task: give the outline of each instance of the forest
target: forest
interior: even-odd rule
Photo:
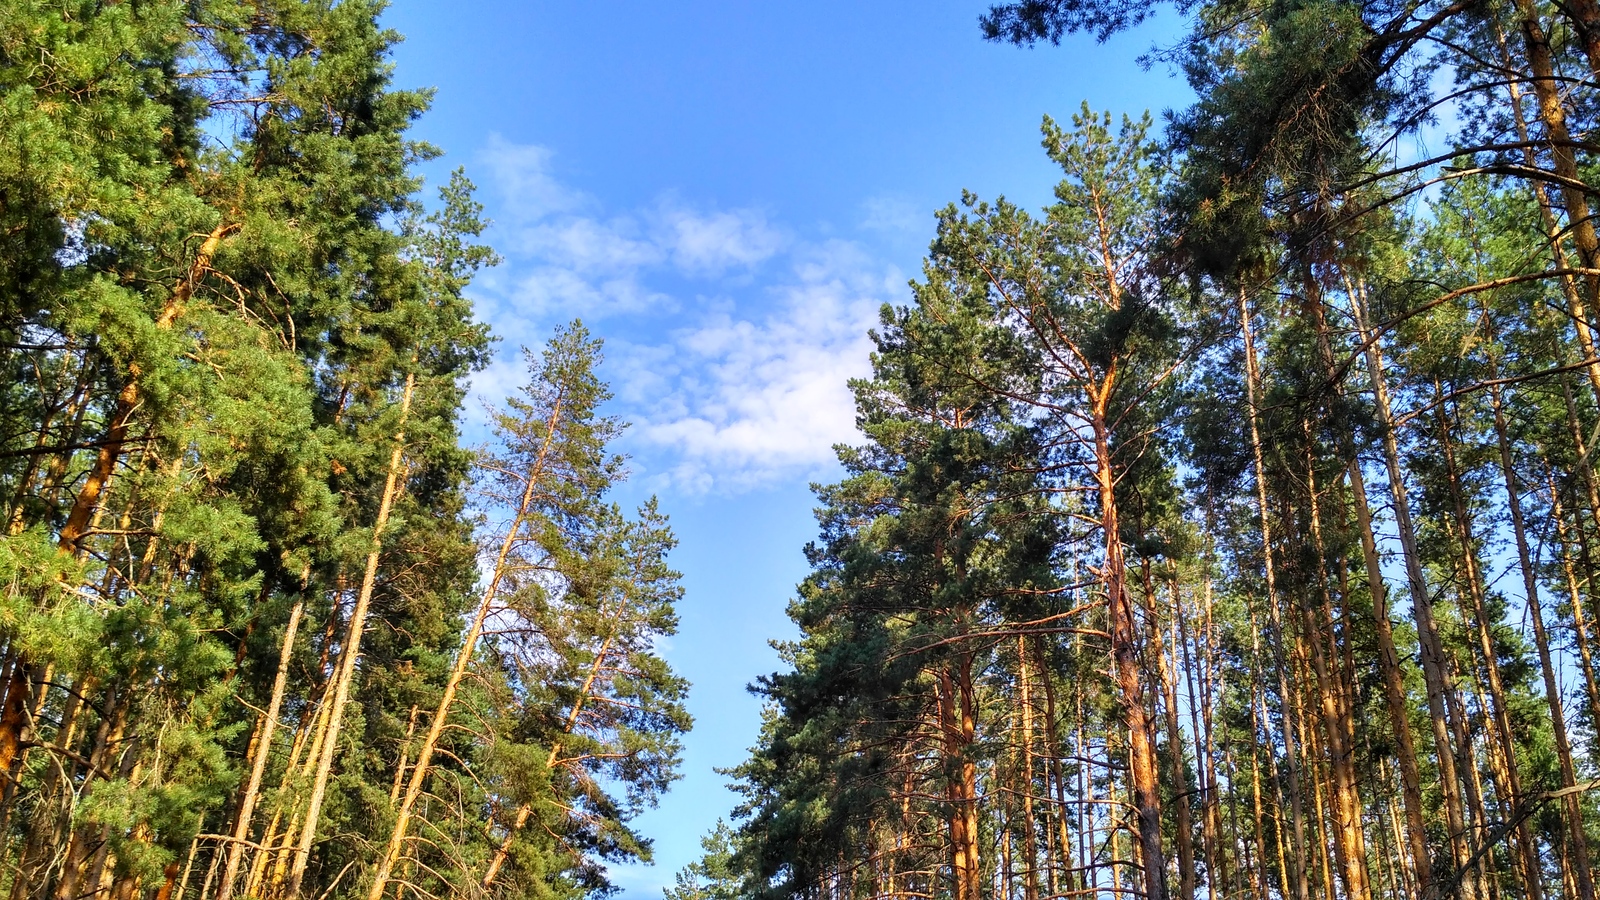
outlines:
[[[838,447],[839,481],[816,486],[817,526],[778,670],[750,686],[765,708],[757,743],[727,775],[740,798],[666,900],[1595,899],[1600,846],[1600,239],[1600,1],[1583,0],[1184,0],[1163,9],[1124,0],[1021,0],[981,10],[971,36],[1072,63],[1069,42],[1110,38],[1161,15],[1181,28],[1145,60],[1185,78],[1195,100],[1158,118],[1082,110],[1042,125],[1042,151],[1060,170],[1052,201],[1039,211],[966,192],[939,213],[922,271],[872,330],[871,376],[851,382],[860,440]],[[667,516],[653,498],[628,509],[615,499],[630,470],[597,335],[575,320],[520,353],[522,387],[490,411],[487,445],[467,439],[470,380],[501,354],[470,300],[473,278],[498,261],[466,173],[425,189],[421,170],[442,151],[411,135],[433,94],[398,87],[382,0],[0,0],[0,894],[9,900],[588,897],[619,893],[610,868],[653,856],[639,820],[680,775],[690,687],[667,661],[684,593]]]
[[[812,572],[788,608],[801,636],[781,645],[785,666],[754,686],[767,710],[758,744],[731,774],[742,801],[668,893],[673,900],[916,898],[1251,898],[1595,898],[1600,796],[1600,491],[1593,448],[1600,439],[1600,239],[1596,238],[1600,9],[1592,0],[1182,0],[1182,35],[1148,59],[1185,76],[1196,100],[1161,123],[1091,111],[1043,124],[1043,149],[1061,170],[1052,203],[1038,212],[968,193],[944,210],[910,299],[883,310],[870,377],[852,384],[863,442],[839,450],[845,478],[817,489],[819,536],[807,549]],[[980,19],[985,38],[1044,49],[1082,34],[1104,40],[1158,12],[1124,0],[1024,0],[992,7]]]
[[[0,406],[0,583],[0,894],[15,900],[90,898],[575,897],[606,892],[606,863],[649,855],[648,843],[628,823],[675,776],[687,686],[654,650],[675,627],[680,578],[666,563],[675,538],[654,502],[626,511],[608,498],[628,469],[613,445],[624,424],[607,413],[598,339],[574,321],[525,354],[524,387],[494,412],[490,446],[476,451],[461,438],[466,378],[489,361],[490,337],[462,292],[476,271],[495,262],[471,184],[459,172],[425,203],[416,167],[439,152],[406,134],[431,97],[391,85],[393,33],[380,25],[375,0],[37,2],[0,3],[0,351],[6,374]]]

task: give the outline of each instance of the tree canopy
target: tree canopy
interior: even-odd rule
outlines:
[[[1591,2],[1215,2],[1176,3],[1190,32],[1147,57],[1185,76],[1197,100],[1154,126],[1084,110],[1067,129],[1046,118],[1043,145],[1065,177],[1042,212],[968,195],[945,212],[907,302],[884,309],[872,376],[855,388],[863,444],[840,449],[847,479],[818,489],[821,535],[791,614],[802,632],[779,671],[753,687],[769,704],[762,737],[734,776],[745,801],[687,884],[754,897],[1153,898],[1593,898],[1600,690],[1594,673],[1597,488],[1591,456],[1600,417],[1594,167],[1600,12]],[[992,6],[978,24],[994,42],[1057,45],[1082,32],[1101,40],[1146,21],[1157,8],[1111,0],[1024,0]]]
[[[622,426],[601,412],[600,343],[575,322],[529,359],[527,388],[498,417],[497,443],[480,453],[463,445],[460,422],[467,378],[490,361],[490,337],[464,293],[475,272],[494,262],[472,185],[460,171],[428,198],[416,167],[440,152],[407,136],[430,94],[394,87],[390,51],[400,36],[380,26],[378,0],[265,2],[0,3],[0,364],[6,373],[0,415],[0,891],[13,899],[109,897],[578,896],[610,893],[604,862],[650,857],[650,842],[629,823],[675,779],[686,686],[656,653],[654,641],[674,631],[679,576],[665,562],[675,538],[654,502],[627,514],[606,498],[627,470],[610,445]]]

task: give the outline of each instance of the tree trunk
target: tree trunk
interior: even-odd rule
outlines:
[[[1564,244],[1565,232],[1556,217],[1546,183],[1533,179],[1529,184],[1539,210],[1552,261],[1557,269],[1566,270],[1569,266]],[[1596,345],[1585,303],[1572,274],[1562,274],[1557,280],[1568,306],[1583,359],[1596,359]],[[1524,165],[1534,171],[1540,167],[1540,159],[1534,147],[1522,103],[1524,94],[1518,79],[1507,80],[1511,119],[1521,145]],[[1535,33],[1524,35],[1539,55],[1539,68],[1547,72],[1550,64],[1548,43],[1535,16]],[[1503,64],[1508,72],[1519,70],[1498,23],[1494,25],[1496,44]],[[1600,404],[1600,363],[1593,363],[1585,367],[1595,401]],[[1554,110],[1557,116],[1558,131],[1566,130],[1558,96]],[[1580,463],[1593,483],[1592,468],[1586,458]],[[1542,113],[1546,102],[1553,98],[1536,94]],[[1592,229],[1592,223],[1581,223]]]
[[[1036,636],[1033,645],[1037,669],[1040,674],[1046,700],[1046,718],[1045,731],[1049,753],[1048,764],[1054,787],[1056,841],[1058,846],[1057,863],[1065,862],[1066,877],[1061,880],[1060,889],[1071,891],[1085,884],[1084,873],[1076,870],[1081,861],[1074,854],[1069,830],[1067,789],[1061,751],[1064,740],[1061,734],[1055,686],[1048,663],[1042,637]],[[1051,887],[1052,895],[1056,894],[1059,887]]]
[[[586,703],[591,697],[600,674],[607,662],[615,635],[608,635],[597,652],[588,673],[565,723],[563,734],[570,735],[575,731]],[[490,888],[509,855],[510,848],[517,834],[526,823],[531,813],[531,807],[524,803],[519,807],[514,823],[493,856],[480,885],[486,891]],[[560,762],[561,741],[557,741],[548,753],[546,768],[551,770]]]
[[[1394,733],[1406,823],[1406,841],[1419,896],[1430,896],[1435,880],[1428,846],[1419,772],[1399,655],[1394,641],[1388,601],[1363,474],[1350,430],[1337,414],[1329,424],[1341,443],[1373,610],[1374,630],[1378,646],[1378,665],[1382,678],[1386,705]],[[1321,362],[1337,392],[1341,373],[1333,355],[1320,289],[1313,279],[1307,276],[1306,316],[1314,323]]]
[[[1196,757],[1201,796],[1203,856],[1206,862],[1208,897],[1217,900],[1220,891],[1227,893],[1229,880],[1225,855],[1220,841],[1221,827],[1213,729],[1211,673],[1214,656],[1210,649],[1211,631],[1211,577],[1208,558],[1205,578],[1202,634],[1206,634],[1206,649],[1202,658],[1198,647],[1191,655],[1191,645],[1198,645],[1199,639],[1191,636],[1183,606],[1175,596],[1175,643],[1182,648],[1187,698],[1189,706],[1191,731],[1197,744]],[[1195,656],[1203,659],[1203,667],[1195,662]]]
[[[1515,6],[1522,32],[1540,119],[1545,127],[1555,174],[1562,180],[1560,190],[1581,265],[1590,271],[1584,275],[1585,299],[1589,308],[1600,304],[1600,276],[1594,273],[1600,258],[1600,243],[1591,217],[1586,193],[1577,186],[1583,183],[1565,119],[1549,41],[1534,0],[1516,0]],[[1580,326],[1580,337],[1584,337],[1588,327],[1583,308],[1572,311]]]
[[[1253,821],[1256,856],[1252,881],[1255,891],[1256,900],[1266,900],[1270,895],[1268,888],[1267,859],[1268,855],[1264,824],[1265,817],[1258,748],[1256,742],[1261,741],[1265,731],[1265,722],[1259,711],[1263,709],[1264,704],[1260,699],[1262,691],[1258,680],[1253,680],[1251,687],[1251,743],[1245,747],[1250,752],[1251,766],[1251,786]],[[1255,622],[1253,616],[1251,623],[1253,634]],[[1263,744],[1270,749],[1270,741]],[[1250,861],[1247,856],[1246,862],[1248,867]]]
[[[1489,711],[1500,753],[1504,760],[1504,774],[1509,805],[1514,809],[1521,808],[1524,796],[1515,755],[1515,737],[1506,707],[1506,698],[1496,651],[1490,630],[1490,618],[1485,600],[1470,515],[1461,491],[1461,484],[1447,418],[1442,402],[1436,412],[1450,493],[1455,514],[1463,568],[1472,609],[1463,611],[1463,620],[1474,622],[1478,646],[1489,688]],[[1528,900],[1542,900],[1541,868],[1536,846],[1528,821],[1524,819],[1517,823],[1516,838],[1521,877]],[[1442,389],[1436,385],[1436,393],[1442,401]]]
[[[1576,523],[1572,526],[1567,525],[1559,490],[1555,482],[1553,472],[1547,471],[1546,485],[1552,501],[1551,515],[1557,534],[1556,545],[1570,602],[1575,610],[1582,609],[1584,600],[1574,565],[1572,539],[1569,527],[1581,529],[1581,525]],[[1586,665],[1585,677],[1588,682],[1591,721],[1600,722],[1600,685],[1596,685],[1592,669]]]
[[[546,425],[545,438],[537,454],[532,470],[525,474],[526,480],[516,513],[508,528],[486,588],[445,685],[440,701],[418,752],[417,758],[386,847],[379,859],[368,894],[368,900],[381,900],[396,861],[407,837],[413,810],[430,772],[431,760],[447,723],[451,705],[470,665],[487,618],[497,597],[513,550],[521,537],[521,530],[530,512],[537,489],[542,485],[547,455],[556,437],[564,405],[558,397]]]
[[[127,381],[119,393],[108,421],[107,431],[99,446],[95,461],[78,494],[59,533],[59,546],[63,552],[78,554],[81,550],[81,542],[91,518],[98,507],[103,490],[111,476],[127,442],[132,419],[141,399],[140,382],[141,368],[135,363],[130,364]],[[154,322],[158,330],[169,330],[191,300],[195,286],[208,271],[215,254],[224,240],[238,231],[241,226],[224,222],[218,225],[203,242],[185,279],[177,284]]]
[[[1102,579],[1107,599],[1113,663],[1122,714],[1130,745],[1130,780],[1138,822],[1137,834],[1143,862],[1146,900],[1167,900],[1166,859],[1161,836],[1161,807],[1158,770],[1143,689],[1133,605],[1125,584],[1126,564],[1121,539],[1110,438],[1105,412],[1111,384],[1106,384],[1095,399],[1092,426],[1094,430],[1095,472],[1105,544]]]
[[[218,900],[232,900],[238,870],[253,819],[253,815],[262,782],[286,688],[288,670],[292,659],[294,644],[304,607],[304,595],[309,579],[309,567],[302,574],[301,591],[292,608],[280,649],[280,656],[268,708],[263,716],[263,725],[248,779],[238,807],[235,824],[228,847]]]
[[[1413,612],[1418,631],[1423,674],[1426,687],[1451,849],[1464,897],[1468,900],[1479,897],[1480,887],[1469,861],[1472,857],[1462,789],[1451,732],[1451,717],[1454,693],[1448,679],[1450,665],[1433,615],[1432,599],[1422,567],[1389,402],[1380,341],[1371,331],[1361,295],[1365,287],[1358,285],[1348,292],[1360,339],[1366,344],[1366,361],[1372,389],[1397,528]]]
[[[404,489],[405,449],[405,432],[415,388],[416,373],[408,371],[402,394],[397,427],[385,482],[360,589],[351,615],[332,686],[333,692],[328,708],[326,732],[316,762],[314,780],[290,871],[286,894],[292,900],[299,897],[338,744],[338,737],[357,662],[360,656],[368,608],[375,586],[383,539],[394,503]]]
[[[1385,701],[1396,739],[1396,761],[1399,772],[1406,829],[1406,842],[1418,897],[1430,896],[1433,888],[1433,870],[1426,838],[1419,773],[1412,736],[1402,674],[1389,614],[1386,585],[1382,576],[1363,479],[1358,462],[1352,459],[1348,464],[1348,475],[1352,490],[1358,532],[1366,568],[1379,654],[1379,666],[1383,681]]]
[[[1291,724],[1288,668],[1284,657],[1275,564],[1272,548],[1272,532],[1267,495],[1266,471],[1260,432],[1257,397],[1260,378],[1247,299],[1242,289],[1238,296],[1239,317],[1245,352],[1247,405],[1256,487],[1256,498],[1266,589],[1266,607],[1271,630],[1270,642],[1273,649],[1275,668],[1285,724],[1283,728],[1292,832],[1293,897],[1297,900],[1308,900],[1309,884],[1306,866],[1305,821],[1299,747]]]
[[[1022,800],[1022,814],[1020,823],[1023,830],[1023,844],[1024,862],[1023,871],[1025,900],[1039,900],[1038,853],[1034,805],[1035,792],[1034,787],[1035,762],[1034,757],[1034,714],[1032,692],[1032,676],[1028,662],[1029,656],[1026,635],[1019,635],[1017,639],[1019,720],[1016,724],[1020,727],[1019,777],[1015,786]]]
[[[982,897],[979,846],[980,837],[976,828],[976,764],[969,751],[974,733],[971,702],[962,686],[970,684],[970,675],[959,670],[969,664],[964,655],[956,664],[957,671],[943,670],[939,672],[939,704],[945,775],[945,790],[949,808],[948,826],[955,900],[978,900]]]
[[[0,703],[0,787],[10,788],[12,780],[13,763],[27,735],[28,721],[28,712],[31,706],[32,688],[30,667],[25,657],[19,653],[14,653],[10,661],[10,674],[5,686],[4,699]]]
[[[1520,480],[1516,473],[1499,386],[1491,385],[1490,394],[1501,469],[1525,593],[1526,607],[1533,624],[1561,775],[1563,788],[1575,788],[1577,780],[1561,699],[1538,592],[1538,577],[1527,535],[1521,503]],[[1584,832],[1580,797],[1574,791],[1563,798],[1566,811],[1563,824],[1572,858],[1577,896],[1582,900],[1596,900],[1586,836]]]
[[[1367,865],[1362,809],[1354,760],[1354,726],[1337,677],[1331,673],[1324,642],[1331,645],[1335,639],[1331,615],[1332,603],[1322,533],[1320,506],[1309,424],[1302,422],[1307,443],[1306,464],[1307,506],[1317,570],[1314,574],[1321,597],[1322,616],[1318,616],[1309,602],[1300,603],[1310,663],[1315,677],[1332,782],[1335,845],[1346,896],[1352,900],[1364,900],[1372,895]]]
[[[1166,707],[1164,719],[1169,746],[1169,763],[1172,771],[1177,850],[1180,876],[1179,897],[1183,900],[1194,900],[1197,882],[1189,788],[1186,775],[1186,759],[1179,721],[1176,681],[1164,647],[1155,599],[1156,588],[1153,582],[1149,560],[1141,560],[1144,584],[1147,639]],[[1172,572],[1172,599],[1175,609],[1181,602],[1176,575]]]
[[[61,875],[54,892],[55,900],[78,900],[81,885],[87,874],[91,890],[98,883],[98,871],[92,871],[91,861],[97,857],[105,842],[102,830],[84,826],[71,829],[62,857]],[[91,786],[105,771],[114,748],[122,749],[125,734],[127,705],[125,696],[126,688],[113,688],[107,695],[101,721],[96,731],[94,746],[87,760],[79,796],[87,796]]]

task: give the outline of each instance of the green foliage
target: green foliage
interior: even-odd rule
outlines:
[[[1045,147],[1067,176],[1043,215],[970,196],[944,210],[910,306],[884,310],[872,380],[855,385],[864,446],[840,449],[846,480],[819,490],[821,534],[791,613],[803,637],[781,647],[787,669],[760,681],[768,718],[740,778],[739,830],[707,838],[705,860],[681,874],[674,900],[723,890],[743,896],[1029,898],[1125,890],[1184,896],[1592,896],[1594,725],[1600,718],[1593,560],[1600,501],[1592,459],[1600,402],[1595,345],[1594,147],[1576,139],[1594,126],[1593,74],[1600,71],[1600,14],[1590,5],[1353,2],[1223,3],[1178,3],[1194,31],[1161,57],[1179,67],[1199,96],[1154,143],[1149,124],[1082,113],[1067,129],[1047,120]],[[1146,20],[1154,8],[1107,0],[1029,0],[993,6],[980,21],[986,38],[1032,45],[1087,30],[1101,39]],[[1150,881],[1130,873],[1129,804],[1149,809],[1135,781],[1137,726],[1157,745],[1162,822],[1152,844],[1170,863]],[[1106,650],[1118,654],[1117,590],[1132,593],[1134,677],[1107,677]]]
[[[664,891],[666,900],[740,900],[741,878],[734,861],[735,839],[733,830],[720,818],[713,830],[701,839],[703,854],[701,858],[689,864],[675,875],[675,886]]]
[[[406,768],[420,710],[433,708],[478,582],[479,533],[469,485],[481,472],[458,434],[466,378],[489,361],[489,336],[463,291],[495,254],[478,243],[486,222],[460,170],[425,204],[414,165],[439,153],[405,133],[429,103],[429,92],[397,89],[379,0],[0,3],[0,365],[7,376],[0,419],[0,851],[7,856],[0,887],[16,896],[69,897],[106,888],[123,897],[167,887],[211,895],[280,894],[304,817],[341,657],[358,658],[324,814],[314,823],[303,896],[341,895],[372,860],[363,836],[391,815],[391,791]],[[513,866],[491,892],[564,896],[606,889],[596,859],[647,854],[648,843],[624,824],[674,778],[686,687],[653,652],[651,640],[673,630],[678,577],[664,563],[674,541],[653,502],[630,519],[599,499],[623,470],[603,446],[621,427],[593,410],[608,396],[592,373],[595,345],[574,328],[552,345],[550,376],[586,409],[549,440],[558,469],[523,580],[528,598],[564,579],[528,630],[571,657],[565,667],[508,690],[498,646],[479,661],[464,704],[478,730],[460,724],[422,813],[429,829],[404,878],[444,894],[477,891],[496,851],[507,796],[539,804],[537,822],[513,847]],[[549,726],[574,710],[572,678],[609,639],[604,706],[556,739]],[[382,532],[361,643],[342,645],[378,529]],[[502,420],[510,456],[522,452],[513,420],[549,398],[531,393]],[[553,772],[545,757],[563,739],[569,754]],[[515,747],[543,747],[532,767]],[[396,488],[384,487],[398,445]]]

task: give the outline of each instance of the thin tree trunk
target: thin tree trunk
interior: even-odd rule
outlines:
[[[97,885],[99,871],[90,864],[105,844],[103,830],[82,826],[71,830],[62,858],[61,876],[54,892],[55,900],[77,900],[80,887],[87,873],[89,885]],[[91,784],[106,770],[113,748],[123,748],[125,734],[127,705],[125,696],[126,688],[113,688],[106,696],[104,714],[96,731],[95,744],[88,758],[80,795],[87,795]]]
[[[1374,398],[1374,409],[1379,425],[1394,513],[1413,612],[1418,631],[1423,674],[1426,687],[1451,849],[1465,899],[1472,900],[1480,894],[1475,871],[1468,863],[1472,856],[1462,790],[1451,733],[1452,690],[1447,675],[1451,668],[1433,614],[1431,596],[1422,567],[1391,414],[1380,343],[1368,324],[1363,297],[1364,286],[1358,285],[1348,293],[1360,338],[1366,345],[1366,361]]]
[[[1178,700],[1175,677],[1164,646],[1155,599],[1155,591],[1149,559],[1140,561],[1143,572],[1149,651],[1156,663],[1156,672],[1166,708],[1164,717],[1168,741],[1169,761],[1172,771],[1175,827],[1180,878],[1179,897],[1183,900],[1194,900],[1197,882],[1189,788],[1186,776],[1186,759],[1179,721]],[[1175,608],[1181,603],[1175,571],[1172,575],[1172,601]]]
[[[1046,721],[1045,730],[1049,752],[1048,764],[1054,787],[1056,841],[1060,860],[1065,862],[1066,875],[1061,886],[1067,891],[1072,891],[1083,883],[1080,873],[1075,870],[1081,861],[1074,858],[1069,830],[1067,788],[1061,757],[1062,739],[1055,686],[1049,666],[1042,637],[1036,635],[1033,645],[1037,669],[1040,673],[1046,701]],[[1059,887],[1051,886],[1052,895],[1057,893]]]
[[[1087,718],[1085,707],[1085,685],[1083,679],[1074,679],[1074,709],[1073,750],[1079,760],[1076,793],[1078,810],[1079,834],[1078,855],[1085,868],[1081,878],[1086,891],[1092,883],[1097,889],[1100,881],[1100,870],[1098,865],[1096,809],[1091,805],[1093,784],[1089,766],[1090,752],[1084,736]],[[1079,634],[1074,637],[1073,658],[1081,658],[1084,637]],[[1078,567],[1075,559],[1073,570],[1073,582],[1077,583]]]
[[[1320,762],[1323,757],[1323,749],[1320,745],[1317,729],[1311,726],[1302,715],[1300,719],[1304,734],[1304,746],[1308,747],[1307,756],[1312,761],[1311,772],[1312,793],[1316,814],[1310,818],[1317,825],[1316,856],[1323,897],[1334,897],[1333,878],[1334,863],[1330,857],[1327,824],[1331,817],[1325,791],[1327,779],[1322,776]],[[1304,652],[1296,652],[1296,662],[1297,676],[1303,680],[1307,676]]]
[[[1227,878],[1219,844],[1220,824],[1217,815],[1217,790],[1211,729],[1210,690],[1206,672],[1199,672],[1195,660],[1199,653],[1191,651],[1191,637],[1181,599],[1175,595],[1173,600],[1175,613],[1173,624],[1175,646],[1181,649],[1192,738],[1196,745],[1196,770],[1201,802],[1201,827],[1202,853],[1206,867],[1208,900],[1217,900],[1219,888],[1225,889]],[[1210,593],[1210,574],[1207,569],[1205,593]],[[1208,671],[1211,662],[1209,650],[1204,659]],[[1199,689],[1195,684],[1198,677],[1203,683]]]
[[[1412,872],[1416,880],[1416,896],[1423,897],[1431,894],[1434,879],[1423,814],[1420,781],[1398,653],[1395,645],[1387,598],[1387,589],[1381,571],[1364,484],[1358,461],[1352,459],[1348,464],[1348,475],[1352,490],[1358,532],[1366,569],[1373,614],[1385,700],[1395,737],[1406,831],[1406,840]]]
[[[1583,606],[1583,598],[1573,561],[1571,541],[1559,491],[1552,473],[1547,473],[1547,486],[1552,500],[1551,517],[1557,532],[1557,547],[1570,602],[1576,611]],[[1588,682],[1591,721],[1600,722],[1600,687],[1594,683],[1591,671],[1585,671]],[[1581,530],[1581,524],[1575,523],[1572,527]]]
[[[1309,884],[1305,860],[1305,822],[1299,748],[1290,723],[1288,672],[1282,645],[1282,627],[1274,561],[1265,464],[1259,423],[1258,396],[1260,375],[1246,295],[1242,288],[1238,294],[1239,317],[1245,352],[1247,404],[1253,463],[1256,479],[1256,498],[1266,589],[1266,606],[1272,633],[1270,640],[1273,651],[1279,693],[1283,703],[1285,758],[1289,779],[1288,787],[1292,825],[1293,855],[1293,897],[1297,900],[1308,900]]]
[[[1266,756],[1268,777],[1273,789],[1274,808],[1272,817],[1274,821],[1273,835],[1279,870],[1279,885],[1282,897],[1290,898],[1290,881],[1291,863],[1288,850],[1284,840],[1286,800],[1283,791],[1283,781],[1280,777],[1274,745],[1269,743]],[[1256,697],[1260,708],[1260,722],[1269,723],[1270,717],[1266,706],[1265,689]],[[1285,728],[1291,726],[1286,716]],[[1267,734],[1270,740],[1270,729]]]
[[[1037,867],[1038,853],[1034,805],[1034,716],[1032,692],[1032,676],[1028,662],[1029,656],[1026,635],[1019,635],[1017,639],[1020,728],[1021,734],[1019,768],[1021,774],[1016,786],[1021,794],[1024,864],[1023,871],[1025,900],[1039,900],[1039,881]]]
[[[1408,857],[1402,856],[1396,860],[1395,868],[1399,877],[1397,887],[1407,895],[1424,900],[1428,900],[1413,865],[1407,865]],[[1397,845],[1405,843],[1400,812],[1397,808],[1391,788],[1387,793],[1385,805],[1388,813],[1388,823]],[[1387,765],[1380,761],[1380,773],[1385,784],[1393,786],[1393,778],[1387,770]]]
[[[391,785],[391,790],[389,799],[391,803],[397,803],[400,798],[402,788],[406,782],[405,776],[410,765],[408,759],[410,752],[411,743],[415,736],[417,721],[420,711],[420,706],[413,704],[408,715],[406,733],[401,745],[394,778]]]
[[[433,755],[447,723],[451,706],[470,665],[487,618],[499,593],[513,549],[522,538],[521,531],[530,513],[536,493],[543,483],[547,455],[557,436],[559,423],[565,404],[558,398],[552,408],[546,427],[545,436],[531,470],[525,474],[526,481],[517,510],[503,540],[490,578],[446,683],[437,708],[418,752],[415,764],[386,847],[379,859],[368,894],[368,900],[381,900],[408,833],[413,810],[429,775]]]
[[[1521,808],[1524,795],[1515,756],[1515,739],[1506,706],[1506,697],[1490,629],[1490,618],[1484,596],[1470,516],[1460,488],[1460,479],[1445,411],[1442,403],[1436,413],[1440,431],[1440,442],[1447,468],[1446,472],[1457,523],[1457,535],[1461,544],[1461,558],[1472,608],[1463,612],[1463,618],[1474,622],[1478,645],[1489,688],[1489,711],[1500,751],[1505,761],[1504,769],[1509,802],[1512,808]],[[1529,822],[1524,819],[1517,823],[1516,841],[1524,890],[1529,900],[1543,900],[1539,858]],[[1442,389],[1436,385],[1436,392],[1442,396]]]
[[[1561,699],[1539,597],[1537,572],[1534,566],[1521,505],[1520,480],[1516,474],[1499,385],[1491,385],[1490,394],[1501,469],[1526,598],[1526,607],[1534,626],[1535,641],[1540,660],[1563,788],[1574,788],[1577,782]],[[1563,824],[1571,851],[1577,895],[1582,900],[1596,900],[1579,795],[1572,793],[1563,798],[1566,811]]]
[[[372,541],[366,560],[362,583],[350,618],[335,677],[325,736],[317,758],[314,780],[290,871],[286,894],[292,900],[299,897],[337,749],[340,729],[363,639],[368,608],[375,586],[383,539],[394,503],[403,490],[405,433],[415,389],[416,373],[408,372],[401,397],[399,419],[387,470],[385,484],[373,530]]]
[[[1264,817],[1264,807],[1260,774],[1259,751],[1255,743],[1262,738],[1265,724],[1258,712],[1264,704],[1259,701],[1261,691],[1259,681],[1253,681],[1251,688],[1251,733],[1252,743],[1245,748],[1250,752],[1251,764],[1251,790],[1253,805],[1253,820],[1255,845],[1257,850],[1252,882],[1256,895],[1256,900],[1265,900],[1269,895],[1267,883],[1267,861],[1268,852],[1265,840]],[[1255,624],[1252,616],[1252,633]]]
[[[292,660],[294,645],[304,608],[304,597],[309,581],[309,567],[302,574],[301,590],[293,605],[281,644],[280,655],[268,707],[263,717],[262,729],[244,792],[241,797],[232,836],[233,840],[229,842],[218,900],[231,900],[234,892],[237,873],[253,819],[254,812],[286,689],[288,670]]]
[[[590,699],[601,672],[607,662],[615,634],[607,636],[597,653],[565,723],[563,734],[569,735],[574,733],[586,703]],[[509,855],[510,848],[517,834],[525,825],[531,813],[531,807],[523,803],[519,808],[513,824],[492,858],[480,885],[485,891],[490,888]],[[559,762],[562,742],[558,740],[552,747],[547,757],[546,769],[553,769]]]
[[[1315,676],[1332,783],[1335,843],[1346,896],[1352,900],[1364,900],[1371,895],[1360,799],[1354,761],[1354,727],[1337,678],[1332,674],[1324,647],[1324,639],[1330,644],[1335,640],[1331,618],[1332,601],[1326,567],[1318,492],[1309,423],[1302,422],[1307,442],[1306,477],[1310,523],[1317,567],[1315,578],[1321,595],[1323,615],[1320,619],[1309,603],[1300,603],[1310,662]]]

